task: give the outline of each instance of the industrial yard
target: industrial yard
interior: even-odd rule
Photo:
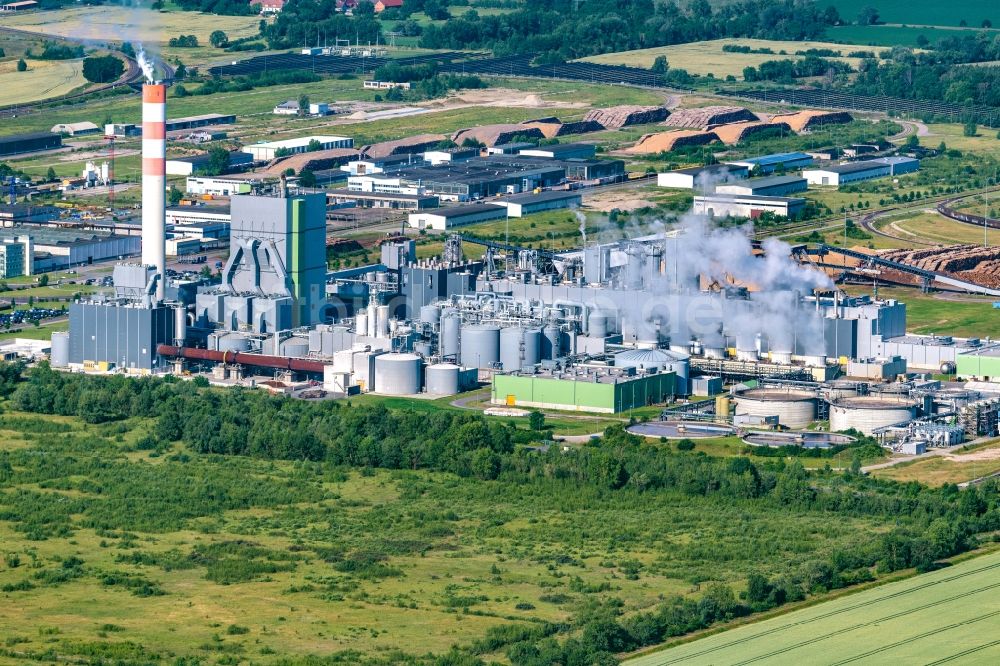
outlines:
[[[827,660],[990,661],[992,614],[983,591],[993,566],[1000,463],[1000,220],[996,215],[1000,103],[991,94],[992,26],[929,28],[913,49],[836,42],[836,35],[893,33],[872,8],[798,7],[749,0],[706,7],[589,3],[449,3],[260,1],[235,9],[195,2],[158,8],[49,7],[25,0],[0,6],[0,109],[0,598],[0,661],[147,664],[193,662],[442,666],[779,662]],[[908,66],[934,73],[901,90]],[[951,76],[969,95],[932,90]]]

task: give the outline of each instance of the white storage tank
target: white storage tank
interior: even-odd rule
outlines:
[[[457,356],[459,352],[460,340],[461,319],[457,312],[453,310],[442,313],[441,326],[439,336],[439,353],[443,356]]]
[[[830,403],[830,429],[835,432],[853,429],[870,436],[877,428],[904,423],[912,421],[916,414],[916,403],[908,398],[888,395],[870,395],[841,398]]]
[[[64,368],[69,365],[69,332],[54,332],[51,337],[50,364],[53,367]]]
[[[537,329],[527,329],[519,327],[503,328],[500,333],[500,362],[504,371],[509,372],[532,366],[540,362],[542,332]]]
[[[588,318],[588,336],[594,338],[605,338],[608,334],[608,318],[602,311],[594,309],[590,314]]]
[[[469,325],[461,328],[460,360],[462,365],[479,368],[491,368],[500,362],[500,328],[493,325]]]
[[[816,396],[811,392],[777,388],[759,388],[745,391],[735,396],[735,414],[759,417],[768,417],[777,416],[779,424],[794,429],[807,427],[816,417]]]
[[[557,324],[548,324],[542,330],[542,358],[548,360],[554,360],[562,356],[561,333]]]
[[[281,356],[287,357],[302,358],[308,356],[309,350],[309,342],[308,338],[300,336],[292,336],[282,341],[279,346]]]
[[[437,395],[453,395],[460,392],[460,370],[459,366],[449,363],[441,363],[426,367],[426,390],[428,394]]]
[[[217,337],[217,349],[221,352],[245,352],[249,350],[250,345],[247,337],[238,333],[228,333]]]
[[[375,356],[375,378],[373,392],[385,395],[411,395],[419,393],[422,385],[421,378],[422,358],[412,353],[388,353]]]
[[[360,336],[368,336],[368,318],[366,310],[361,310],[356,314],[355,321],[355,333]]]
[[[440,309],[433,305],[425,305],[420,308],[419,314],[421,322],[427,324],[434,326],[438,325],[440,317]]]
[[[770,353],[770,362],[774,364],[786,365],[790,365],[792,361],[792,351],[776,351],[772,350]]]
[[[376,310],[377,323],[376,326],[376,336],[382,338],[388,337],[390,328],[389,317],[389,306],[385,305],[379,305]]]
[[[830,402],[843,398],[856,397],[859,393],[857,383],[849,380],[838,380],[829,382],[822,387],[821,391],[823,398]]]

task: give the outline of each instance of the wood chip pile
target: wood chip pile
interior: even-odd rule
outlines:
[[[584,121],[593,121],[608,129],[616,129],[628,126],[661,122],[667,119],[670,113],[664,106],[646,106],[624,105],[620,106],[592,110],[584,117]]]

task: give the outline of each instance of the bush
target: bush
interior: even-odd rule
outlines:
[[[107,83],[117,80],[123,73],[125,69],[124,63],[118,57],[110,56],[97,56],[85,58],[83,62],[83,74],[86,79],[93,83]]]

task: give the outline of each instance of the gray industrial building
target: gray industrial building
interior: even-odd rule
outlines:
[[[48,132],[34,132],[36,133],[19,134],[4,136],[0,136],[0,156],[8,156],[54,149],[62,147],[62,139],[61,135]]]
[[[538,193],[525,193],[497,199],[486,200],[487,204],[505,208],[509,217],[518,217],[548,210],[553,210],[577,207],[582,204],[582,196],[579,192],[559,190],[551,190]]]
[[[793,193],[807,191],[808,184],[805,178],[798,176],[770,176],[720,184],[715,187],[716,194],[729,194],[778,197]]]

